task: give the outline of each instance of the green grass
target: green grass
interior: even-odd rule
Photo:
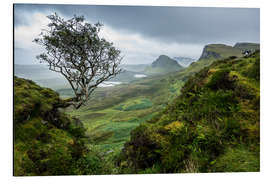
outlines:
[[[131,132],[130,140],[126,143],[119,159],[119,163],[123,172],[150,173],[170,173],[193,172],[248,172],[252,171],[257,172],[260,168],[260,114],[259,110],[260,106],[259,66],[260,62],[260,53],[256,52],[248,57],[236,58],[232,58],[216,61],[191,77],[189,79],[182,88],[180,96],[176,98],[161,112],[150,120],[140,125]]]
[[[184,85],[184,81],[175,81],[174,76],[169,75],[165,76],[161,76],[151,77],[136,81],[127,85],[122,85],[115,87],[103,89],[101,88],[97,90],[87,105],[78,110],[70,109],[67,113],[78,118],[82,121],[87,130],[86,133],[89,136],[90,142],[95,144],[106,152],[112,149],[116,150],[122,148],[124,143],[129,139],[131,131],[142,123],[150,119],[159,111],[165,108],[167,104],[180,94],[179,90]],[[175,89],[172,92],[171,89]]]
[[[86,133],[93,142],[99,146],[104,147],[104,151],[117,148],[121,148],[124,143],[129,139],[130,132],[141,123],[151,118],[153,113],[151,109],[148,109],[153,105],[149,99],[140,98],[134,99],[129,99],[123,103],[124,109],[119,109],[120,105],[110,107],[106,109],[95,111],[85,111],[83,108],[79,111],[72,112],[71,115],[78,117],[84,124],[87,129]],[[141,117],[140,120],[135,117]]]
[[[229,58],[224,60],[211,58],[201,60],[180,71],[157,76],[148,77],[114,87],[106,88],[98,88],[92,95],[86,105],[77,110],[70,108],[59,111],[55,106],[63,103],[58,94],[51,90],[39,87],[31,81],[15,78],[15,135],[14,158],[16,175],[95,174],[142,173],[185,172],[211,172],[230,171],[235,172],[259,170],[259,118],[260,88],[259,57],[257,53],[245,58]],[[215,46],[212,50],[221,52],[221,57],[231,56],[237,53]],[[72,95],[70,89],[63,89],[59,91],[65,98]],[[76,127],[71,117],[76,117],[81,121],[84,127]],[[41,123],[48,119],[52,120],[46,124]],[[120,167],[115,166],[116,162]]]
[[[256,172],[260,171],[260,165],[259,167],[260,162],[259,155],[258,153],[255,153],[249,150],[248,147],[242,146],[241,146],[234,148],[230,148],[230,147],[226,149],[224,154],[214,161],[211,163],[213,171],[218,172]]]
[[[216,59],[210,59],[205,59],[194,63],[188,67],[178,72],[174,72],[163,75],[149,77],[135,81],[127,85],[120,85],[116,87],[106,88],[98,88],[93,95],[91,99],[86,106],[78,110],[71,109],[69,112],[72,116],[75,116],[81,120],[87,129],[87,134],[94,143],[102,147],[107,151],[111,148],[116,149],[122,148],[125,141],[129,139],[131,131],[141,123],[148,120],[158,112],[161,111],[178,96],[181,94],[181,90],[188,78],[207,66],[216,61]]]
[[[151,101],[148,99],[136,99],[133,101],[129,101],[129,103],[123,104],[121,104],[114,108],[117,110],[124,111],[131,111],[144,109],[149,108],[153,105]]]
[[[74,122],[77,120],[58,110],[65,102],[60,99],[58,94],[52,90],[47,88],[43,88],[39,86],[32,81],[14,77],[14,84],[14,146],[14,176],[22,176],[63,175],[96,174],[101,173],[101,159],[96,152],[90,151],[86,149],[84,127]]]

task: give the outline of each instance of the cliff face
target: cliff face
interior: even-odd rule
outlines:
[[[202,53],[201,57],[198,59],[204,59],[213,58],[217,58],[215,59],[221,58],[221,55],[216,52],[208,50],[210,48],[207,46],[205,46]]]
[[[204,47],[201,57],[200,56],[199,60],[206,59],[218,59],[227,58],[231,56],[235,56],[240,57],[242,56],[242,53],[240,49],[234,48],[234,47],[222,44],[209,44]]]
[[[243,57],[241,56],[243,56],[242,52],[246,50],[250,50],[251,52],[255,52],[255,51],[260,49],[260,44],[254,43],[236,43],[233,47],[231,46],[226,45],[222,44],[210,44],[205,46],[202,53],[201,58],[200,56],[199,60],[206,59],[218,59],[227,58],[231,56]]]

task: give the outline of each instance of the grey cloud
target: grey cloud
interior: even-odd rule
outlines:
[[[255,8],[212,8],[190,7],[171,7],[141,6],[104,6],[68,5],[43,5],[15,4],[15,26],[21,24],[27,23],[20,15],[20,13],[27,12],[43,11],[44,12],[58,12],[69,17],[75,14],[79,15],[83,15],[92,22],[98,21],[102,23],[107,24],[116,29],[119,29],[134,33],[139,33],[146,37],[165,42],[172,43],[192,43],[196,44],[217,43],[227,43],[232,44],[236,42],[242,41],[259,42],[260,20],[260,10]]]

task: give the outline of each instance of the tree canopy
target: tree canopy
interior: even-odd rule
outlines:
[[[75,97],[71,99],[76,108],[78,108],[88,100],[91,94],[101,83],[114,77],[121,72],[120,65],[122,58],[120,50],[113,46],[113,43],[101,38],[99,35],[102,25],[101,23],[92,24],[85,22],[85,18],[82,16],[78,16],[74,15],[74,17],[68,20],[64,20],[55,13],[46,17],[51,21],[48,25],[48,29],[43,29],[38,38],[34,39],[34,42],[44,47],[46,51],[36,57],[42,63],[46,63],[51,71],[61,73],[69,83],[75,95]]]

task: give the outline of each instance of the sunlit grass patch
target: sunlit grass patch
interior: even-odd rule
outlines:
[[[149,108],[154,104],[148,99],[134,99],[136,100],[132,100],[128,102],[121,104],[115,107],[116,110],[123,111],[128,111],[139,110]]]

